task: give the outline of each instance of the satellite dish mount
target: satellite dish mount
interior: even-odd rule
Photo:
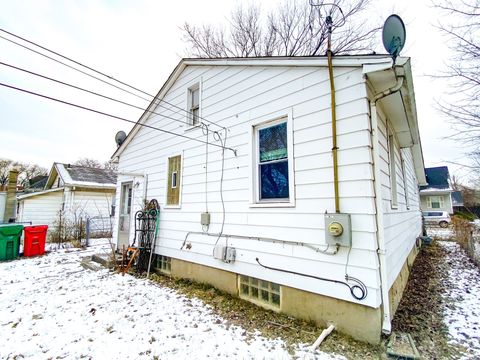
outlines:
[[[116,135],[115,136],[115,141],[118,147],[122,145],[122,144],[125,140],[127,135],[126,134],[124,131],[118,131]]]
[[[394,65],[397,58],[404,46],[406,38],[406,33],[405,26],[401,18],[395,14],[391,14],[386,20],[384,24],[382,32],[382,36],[383,44],[388,53],[392,56],[393,62]]]

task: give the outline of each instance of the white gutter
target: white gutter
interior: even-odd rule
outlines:
[[[382,332],[388,335],[391,333],[391,319],[389,295],[388,280],[386,257],[386,251],[384,225],[382,194],[381,176],[379,147],[378,122],[376,105],[377,101],[400,90],[403,84],[403,77],[399,77],[395,86],[390,89],[375,95],[370,103],[372,138],[372,149],[374,173],[375,198],[377,229],[377,238],[378,254],[380,266],[380,273],[383,313]]]
[[[63,191],[64,189],[64,187],[57,187],[59,188],[55,188],[41,191],[29,193],[21,195],[17,195],[17,200],[21,200],[32,197],[46,194],[59,191]]]

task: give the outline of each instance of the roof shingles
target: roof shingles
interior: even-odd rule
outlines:
[[[116,184],[117,175],[113,171],[104,169],[84,167],[80,166],[72,165],[64,165],[65,170],[67,171],[74,183],[75,182],[83,182],[103,184]]]

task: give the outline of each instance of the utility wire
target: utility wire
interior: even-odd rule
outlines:
[[[160,99],[155,96],[133,86],[95,69],[82,63],[43,46],[35,42],[15,34],[0,27],[0,31],[40,48],[41,49],[81,66],[93,72],[103,76],[127,87],[150,97],[154,100],[158,100],[163,102],[188,114],[193,115],[191,111],[185,109],[171,103],[163,99]],[[111,83],[101,79],[81,70],[35,50],[29,47],[16,42],[10,39],[0,36],[1,38],[24,48],[70,68],[116,88],[138,97],[146,101],[151,101],[143,97]],[[226,128],[200,116],[198,118],[226,130]]]
[[[132,95],[142,99],[146,101],[151,101],[146,98],[134,93],[127,90],[119,86],[112,84],[111,83],[77,68],[47,55],[35,50],[28,47],[12,40],[4,37],[0,35],[0,38],[10,42],[21,47],[33,52],[48,59],[61,64],[71,69],[81,73],[87,76],[106,84],[116,88],[119,90],[126,92]],[[1,28],[0,31],[4,31]]]
[[[186,123],[182,120],[174,118],[170,116],[159,113],[154,111],[146,110],[142,107],[120,100],[98,93],[75,85],[53,78],[22,68],[9,64],[0,61],[0,65],[6,66],[35,76],[73,88],[96,96],[128,106],[138,109],[143,110],[149,113],[158,115],[181,123],[185,125]],[[171,109],[165,108],[169,111]]]
[[[39,97],[51,100],[60,103],[102,115],[113,118],[119,120],[139,125],[148,128],[166,133],[172,135],[199,142],[205,144],[206,142],[202,140],[190,137],[146,124],[141,124],[136,121],[131,120],[118,116],[114,115],[98,110],[59,99],[42,94],[31,91],[0,82],[0,86],[16,90],[21,92],[30,94]],[[218,147],[224,150],[226,149],[230,150],[236,154],[236,150],[231,148],[226,148],[220,145],[212,143],[210,145]]]

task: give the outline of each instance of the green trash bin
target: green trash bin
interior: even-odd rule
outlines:
[[[0,261],[11,260],[16,259],[19,254],[20,238],[24,227],[23,225],[13,224],[7,224],[3,225],[0,225]]]

